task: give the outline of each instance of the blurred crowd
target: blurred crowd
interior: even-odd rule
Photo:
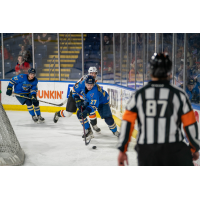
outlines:
[[[147,62],[153,54],[155,50],[155,33],[148,34],[140,33],[122,33],[120,39],[120,33],[115,33],[115,38],[113,37],[113,33],[103,33],[103,75],[105,80],[114,80],[114,64],[113,57],[115,54],[115,72],[116,80],[126,80],[130,83],[135,82],[135,74],[136,76],[136,81],[141,82],[150,80],[149,66]],[[190,99],[194,103],[200,103],[200,42],[200,34],[188,33],[187,36],[187,47],[186,70],[183,69],[184,63],[184,34],[177,34],[175,51],[174,76],[175,84],[179,87],[183,87],[183,80],[186,84],[186,91]],[[8,78],[12,77],[14,74],[27,73],[28,69],[33,66],[32,53],[32,33],[21,34],[4,34],[4,55],[5,77]],[[85,43],[85,69],[91,65],[95,64],[99,71],[101,70],[100,38],[100,34],[88,34]],[[56,35],[44,33],[34,34],[35,67],[42,66],[43,59],[50,55],[51,51],[51,41],[56,39]],[[172,45],[173,33],[164,33],[162,39],[159,33],[158,46],[159,51],[167,52],[172,60]],[[135,54],[137,55],[137,72],[135,66]],[[2,72],[2,63],[0,59],[0,72]],[[137,40],[137,47],[135,52],[135,46]],[[113,44],[115,44],[115,49],[113,49]],[[0,54],[2,54],[2,45]]]
[[[122,45],[120,45],[120,34],[115,34],[115,41],[113,41],[113,34],[104,34],[103,51],[103,71],[104,75],[109,74],[114,75],[113,52],[113,42],[115,42],[115,53],[116,59],[115,68],[116,76],[122,79],[127,77],[128,72],[128,83],[135,82],[135,72],[136,74],[136,81],[143,82],[143,72],[144,74],[144,81],[149,81],[151,77],[148,63],[149,62],[145,63],[147,59],[143,59],[148,57],[148,61],[153,54],[155,50],[155,34],[148,34],[148,39],[146,33],[144,39],[144,34],[140,33],[136,33],[136,37],[135,34],[127,34],[122,34]],[[175,61],[174,66],[175,66],[174,75],[175,84],[179,87],[183,87],[183,82],[184,80],[186,84],[186,92],[191,102],[196,103],[200,103],[200,34],[193,34],[187,33],[187,58],[186,69],[184,73],[183,67],[184,65],[184,34],[177,34],[176,43],[175,45],[176,47]],[[158,43],[160,52],[162,51],[167,53],[172,60],[172,40],[173,36],[172,32],[167,34],[163,34],[163,44],[162,41],[161,34],[159,34]],[[135,69],[135,38],[137,41],[137,72]],[[122,62],[122,69],[122,73],[120,73],[120,62]],[[122,51],[122,59],[120,59],[120,47]],[[128,51],[128,70],[127,67],[127,49]],[[127,36],[128,38],[128,49],[127,46]],[[145,45],[145,53],[144,50],[144,43]],[[183,79],[185,73],[185,80]],[[148,41],[148,48],[147,45],[147,39]]]
[[[5,77],[8,78],[12,77],[21,73],[25,73],[26,74],[28,73],[28,69],[33,66],[32,53],[32,34],[30,33],[13,33],[15,34],[9,33],[4,33],[4,59],[5,73]],[[37,68],[37,64],[40,65],[42,64],[42,58],[43,58],[48,55],[47,54],[48,49],[48,45],[51,40],[51,35],[46,33],[43,33],[39,34],[35,34],[34,42],[35,50],[35,64]],[[0,72],[2,72],[2,46],[1,44],[0,67]]]

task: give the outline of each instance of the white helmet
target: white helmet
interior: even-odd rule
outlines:
[[[88,74],[91,74],[89,73],[93,72],[97,73],[98,72],[96,67],[95,66],[91,66],[88,70]]]

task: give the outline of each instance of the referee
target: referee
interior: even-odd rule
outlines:
[[[123,166],[126,162],[128,165],[128,159],[126,153],[134,127],[135,122],[137,119],[139,129],[137,137],[137,144],[135,148],[138,154],[138,165],[143,166],[179,166],[184,165],[189,166],[193,166],[193,160],[197,160],[199,157],[199,146],[200,142],[198,139],[198,127],[192,107],[186,94],[182,89],[170,84],[171,73],[172,67],[172,63],[169,59],[167,54],[157,54],[155,53],[150,60],[151,78],[152,80],[145,86],[133,94],[127,105],[123,118],[121,126],[121,131],[118,144],[118,149],[120,150],[118,158],[118,165]],[[183,142],[184,138],[181,128],[182,123],[189,143],[189,147]]]

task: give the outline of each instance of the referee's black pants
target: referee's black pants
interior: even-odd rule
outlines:
[[[141,145],[137,144],[135,148],[138,154],[138,165],[141,166],[194,166],[192,159],[192,155],[189,147],[183,142],[176,142],[178,143],[158,144],[147,144]]]

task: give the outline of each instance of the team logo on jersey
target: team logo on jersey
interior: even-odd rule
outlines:
[[[18,80],[18,77],[16,76],[15,75],[14,80]]]
[[[93,92],[91,95],[90,93],[91,98],[93,98],[94,94]]]
[[[24,91],[28,91],[29,89],[29,87],[26,87],[22,86],[22,87]]]

